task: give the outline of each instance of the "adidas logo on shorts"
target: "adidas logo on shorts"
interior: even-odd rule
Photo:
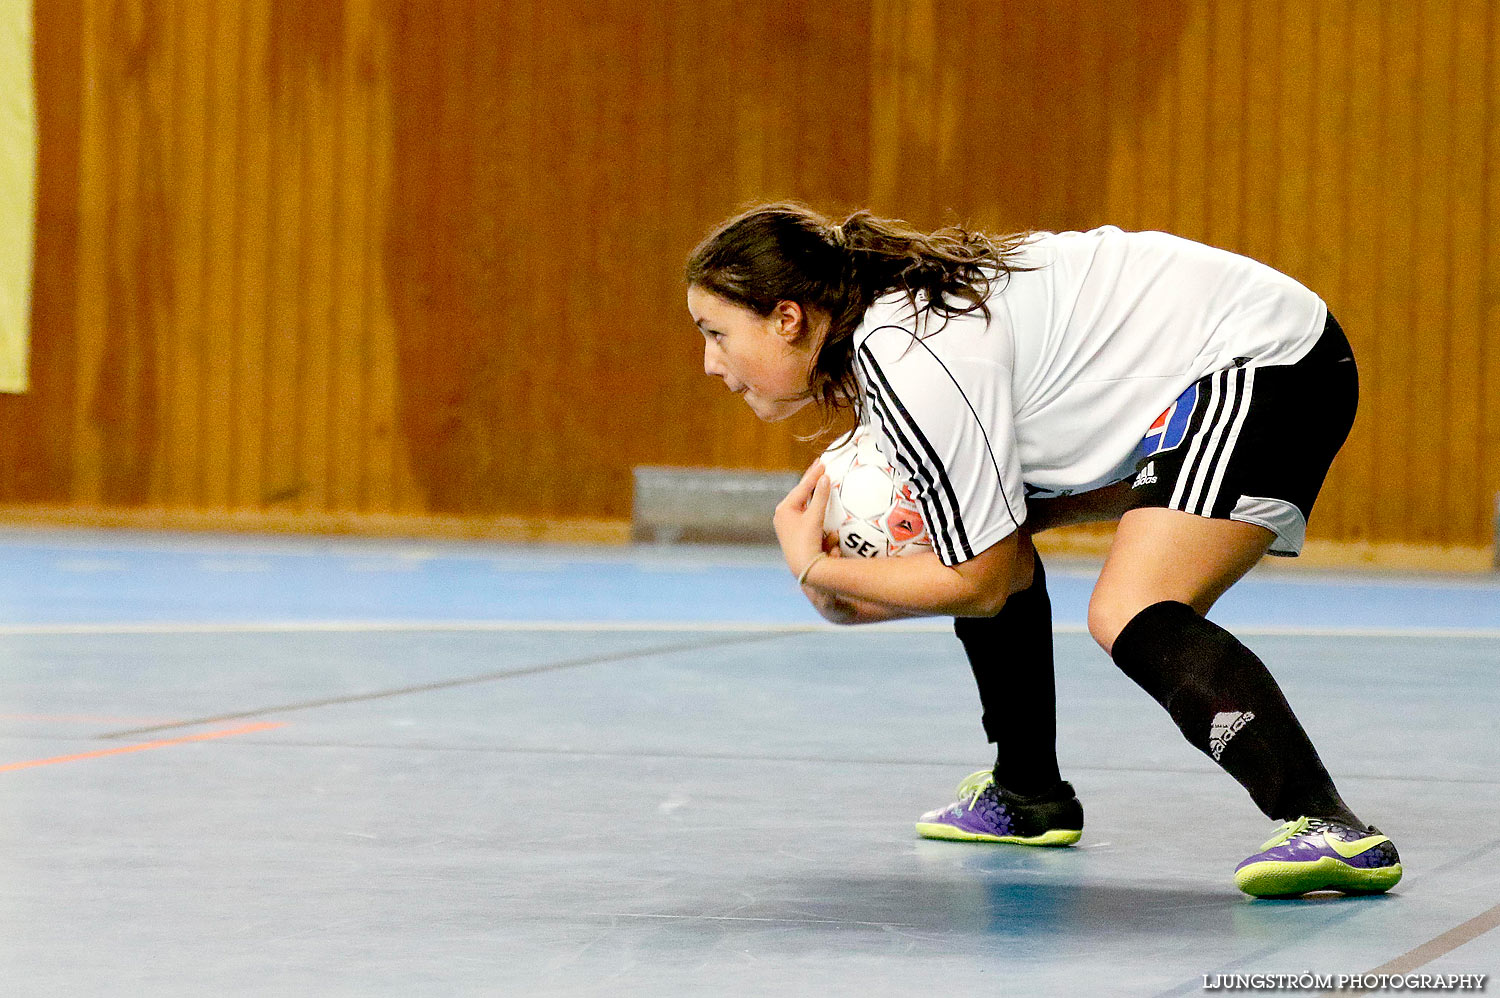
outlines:
[[[1248,711],[1243,712],[1219,712],[1211,721],[1209,747],[1212,758],[1217,762],[1229,741],[1247,724],[1255,718],[1254,712]]]
[[[1131,487],[1132,489],[1151,484],[1157,483],[1158,479],[1154,469],[1154,461],[1150,461],[1142,469],[1134,481]]]

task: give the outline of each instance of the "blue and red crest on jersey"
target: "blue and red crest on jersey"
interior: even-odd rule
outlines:
[[[1159,415],[1148,430],[1142,441],[1140,454],[1145,457],[1171,450],[1180,445],[1185,437],[1198,397],[1198,389],[1195,383],[1182,393],[1169,408]]]

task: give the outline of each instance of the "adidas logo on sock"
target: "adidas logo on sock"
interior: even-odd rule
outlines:
[[[1158,479],[1154,469],[1154,461],[1151,461],[1142,469],[1132,484],[1131,489],[1138,488],[1144,485],[1153,484],[1157,483]]]
[[[1256,717],[1252,711],[1242,712],[1219,712],[1211,721],[1209,747],[1212,758],[1218,762],[1227,744],[1244,726]]]

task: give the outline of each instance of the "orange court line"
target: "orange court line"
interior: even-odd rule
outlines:
[[[0,772],[10,771],[68,762],[155,749],[179,744],[217,739],[283,727],[286,722],[258,722],[234,728],[212,731],[186,736],[82,753],[0,765]]]

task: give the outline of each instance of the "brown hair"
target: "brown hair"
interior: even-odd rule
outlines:
[[[830,321],[810,371],[808,394],[824,413],[823,432],[834,425],[843,409],[864,416],[853,365],[853,336],[867,310],[879,297],[899,289],[917,306],[919,294],[928,300],[930,313],[946,318],[978,311],[989,317],[986,301],[995,282],[1022,268],[1009,259],[1023,235],[999,239],[956,226],[925,233],[900,220],[880,218],[859,210],[840,223],[799,203],[760,204],[723,223],[693,250],[686,265],[686,282],[766,317],[784,300],[827,314]]]

